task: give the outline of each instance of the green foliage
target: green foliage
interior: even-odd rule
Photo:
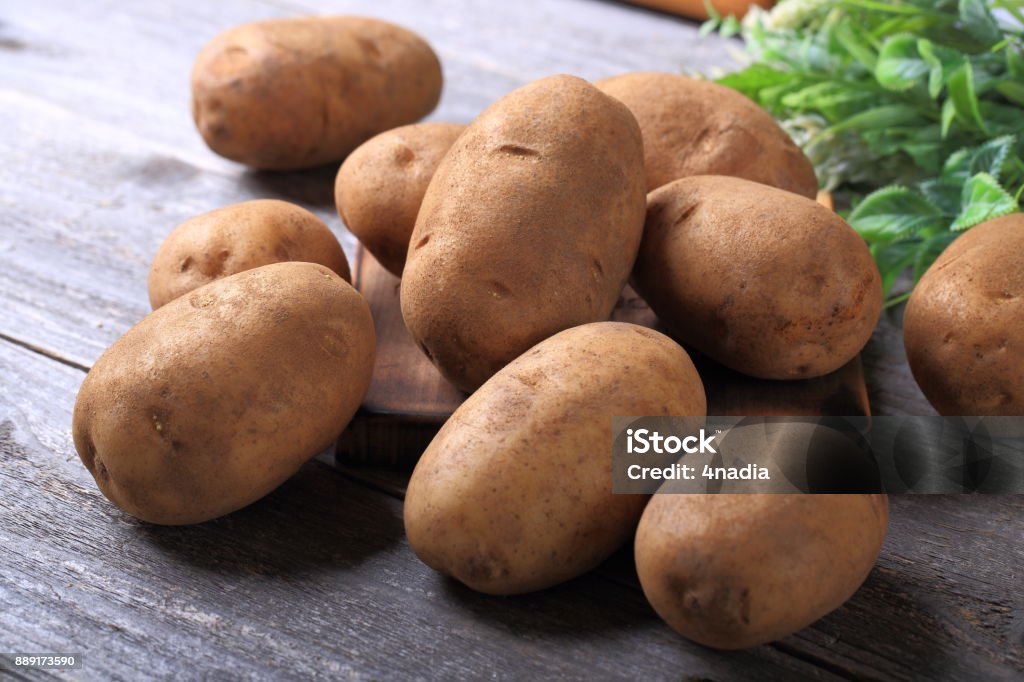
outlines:
[[[892,294],[901,273],[910,272],[915,282],[958,233],[988,219],[1018,211],[1024,171],[1024,0],[783,0],[771,11],[752,10],[742,23],[715,15],[702,29],[729,35],[741,32],[753,63],[718,80],[752,98],[777,117],[815,164],[822,186],[854,206],[846,217],[868,242],[880,268],[889,304],[906,299],[906,293]]]

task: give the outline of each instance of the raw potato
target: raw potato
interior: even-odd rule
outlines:
[[[904,339],[908,360],[916,380],[927,398],[941,415],[1011,416],[1024,414],[1024,264],[1021,259],[1024,248],[1024,214],[1012,214],[975,226],[954,241],[940,256],[916,286],[907,305],[904,318]]]
[[[401,308],[406,325],[416,341],[449,381],[462,390],[472,391],[521,353],[561,330],[581,324],[608,319],[628,277],[641,238],[644,211],[643,156],[641,133],[628,109],[579,78],[555,75],[526,85],[496,102],[465,130],[442,161],[428,189],[416,223],[401,284]]]
[[[104,495],[128,513],[149,522],[169,525],[196,523],[222,516],[264,496],[334,441],[353,416],[369,385],[374,359],[374,328],[367,304],[360,294],[328,268],[315,264],[290,262],[269,265],[224,278],[172,301],[142,320],[104,353],[89,372],[79,392],[74,409],[73,434],[76,449]]]
[[[431,47],[415,33],[383,21],[361,17],[337,16],[266,20],[239,26],[218,35],[199,53],[192,72],[193,118],[204,140],[215,153],[256,168],[278,170],[304,168],[340,160],[364,141],[385,130],[416,121],[431,112],[439,100],[443,80],[439,62]]]
[[[813,200],[750,181],[724,176],[699,176],[676,181],[650,193],[644,237],[634,271],[634,286],[670,332],[724,365],[752,376],[771,379],[803,379],[827,374],[853,359],[868,341],[880,315],[882,300],[880,275],[865,243],[842,219]]]
[[[819,190],[812,164],[770,115],[747,97],[730,88],[706,81],[666,73],[636,72],[605,79],[594,83],[598,88],[625,103],[634,114],[643,133],[648,190],[653,190],[679,178],[697,175],[724,175],[744,178],[814,198]]]
[[[337,239],[325,224],[312,213],[296,205],[276,200],[253,200],[232,205],[197,216],[179,225],[165,240],[156,254],[148,278],[149,297],[153,309],[210,282],[236,273],[277,262],[294,261],[318,263],[331,269],[346,281],[351,283],[351,274],[345,254]]]
[[[642,589],[657,613],[680,634],[702,644],[721,649],[740,649],[778,640],[811,624],[846,601],[864,581],[877,558],[887,530],[888,502],[886,495],[740,494],[736,495],[657,494],[650,500],[637,530],[635,545],[636,566]]]
[[[483,593],[512,594],[543,589],[579,575],[596,566],[630,538],[648,497],[640,495],[612,495],[611,420],[614,415],[705,415],[706,403],[702,382],[684,349],[660,333],[631,324],[604,322],[568,329],[544,341],[500,371],[455,411],[420,459],[410,480],[405,501],[405,528],[412,548],[425,563]]]
[[[461,124],[431,122],[400,127],[380,134],[360,146],[343,163],[336,178],[335,197],[339,215],[349,229],[387,270],[401,278],[411,236],[422,201],[430,181],[443,157],[466,126]]]

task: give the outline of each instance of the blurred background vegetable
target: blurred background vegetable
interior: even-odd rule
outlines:
[[[750,63],[718,81],[745,93],[775,115],[812,160],[823,188],[836,193],[851,225],[868,241],[883,278],[888,306],[900,302],[936,257],[960,232],[986,220],[1019,210],[1024,168],[1024,0],[784,0],[768,12],[754,6],[742,21],[712,12],[702,31],[743,36]]]

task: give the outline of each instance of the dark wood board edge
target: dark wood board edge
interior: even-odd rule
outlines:
[[[354,257],[353,282],[369,302],[377,336],[377,359],[372,384],[361,408],[339,440],[336,451],[339,461],[347,464],[382,465],[410,470],[432,437],[465,397],[446,382],[415,344],[402,322],[398,293],[400,280],[381,266],[360,244]],[[862,365],[859,356],[840,369],[824,377],[793,381],[767,381],[748,377],[728,369],[689,348],[708,393],[709,415],[757,415],[812,416],[824,414],[843,416],[865,416],[871,414]],[[627,285],[611,319],[646,326],[666,333],[640,296]]]

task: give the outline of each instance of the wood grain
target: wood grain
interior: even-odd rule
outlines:
[[[709,18],[708,5],[704,0],[628,0],[634,4],[648,7],[702,21]],[[722,16],[734,15],[738,18],[744,17],[751,7],[755,5],[764,8],[769,8],[775,4],[774,0],[710,0],[709,4]]]
[[[406,328],[400,310],[399,279],[381,266],[368,251],[357,245],[353,276],[354,284],[366,297],[373,315],[377,340],[377,359],[371,386],[359,412],[338,443],[337,452],[340,459],[352,463],[375,463],[407,469],[411,467],[447,418],[462,402],[465,396],[448,383],[420,350]],[[858,357],[832,374],[813,379],[794,381],[759,380],[730,370],[691,349],[691,355],[703,380],[708,400],[708,415],[818,415],[861,416],[871,414],[861,362]],[[612,319],[657,329],[667,333],[642,299],[627,285],[612,315]]]
[[[329,456],[312,463],[276,493],[240,513],[194,528],[162,529],[137,523],[102,499],[69,443],[70,410],[84,368],[148,311],[144,276],[162,237],[187,217],[235,201],[267,196],[295,201],[324,217],[353,257],[355,242],[339,223],[332,205],[333,167],[284,174],[252,173],[207,151],[189,118],[188,74],[195,52],[215,33],[248,20],[315,12],[370,14],[395,21],[423,33],[439,50],[448,82],[434,120],[468,121],[498,96],[530,80],[562,71],[595,78],[638,69],[711,71],[730,64],[724,40],[698,40],[694,24],[616,3],[593,0],[519,0],[513,3],[391,0],[220,0],[213,2],[86,3],[69,0],[9,0],[0,7],[0,261],[0,650],[82,651],[87,667],[70,675],[4,673],[16,679],[444,679],[926,679],[931,680],[1022,679],[1024,513],[1020,497],[894,498],[892,530],[876,570],[853,600],[818,624],[775,645],[733,655],[710,651],[680,640],[654,616],[637,590],[628,552],[616,556],[597,572],[555,590],[524,598],[502,599],[474,595],[426,569],[411,553],[400,531],[404,472],[335,465]],[[885,318],[863,355],[869,395],[876,414],[931,413],[905,366],[897,318]]]
[[[631,679],[635,678],[740,680],[799,679],[1010,680],[1024,673],[1021,615],[1024,597],[1021,498],[906,497],[893,499],[893,527],[878,566],[859,593],[846,605],[817,624],[777,644],[739,653],[713,652],[681,640],[657,619],[643,601],[628,552],[618,554],[594,573],[550,591],[519,598],[495,598],[475,594],[427,570],[410,552],[401,528],[401,481],[391,495],[361,483],[366,471],[333,468],[322,458],[308,465],[286,485],[257,504],[222,519],[194,527],[163,528],[141,523],[118,511],[102,497],[72,449],[68,432],[73,396],[84,373],[0,341],[0,517],[0,650],[78,651],[87,657],[82,679],[144,679],[204,672],[204,676],[261,679],[368,678]]]
[[[561,71],[597,78],[633,69],[712,71],[732,63],[719,39],[698,40],[694,25],[609,2],[558,0],[490,4],[484,16],[457,0],[432,3],[428,10],[402,0],[331,3],[282,3],[230,0],[214,3],[153,2],[117,7],[59,0],[33,2],[14,0],[0,9],[0,113],[0,155],[9,161],[0,167],[0,209],[0,335],[85,367],[147,312],[145,278],[152,255],[173,227],[193,215],[230,203],[260,197],[297,201],[322,217],[339,236],[351,260],[356,242],[335,217],[332,201],[333,167],[300,173],[257,173],[220,159],[204,147],[190,120],[187,81],[193,55],[212,34],[243,21],[304,12],[362,12],[398,21],[423,33],[437,46],[445,66],[446,88],[434,120],[468,121],[494,99],[528,80]],[[865,367],[873,409],[880,414],[933,413],[900,360],[902,349],[898,328],[882,328],[865,351]],[[535,39],[538,29],[552,40]]]
[[[400,500],[354,481],[321,460],[310,463],[280,489],[258,503],[222,519],[192,527],[156,527],[130,518],[104,499],[73,451],[68,432],[74,395],[84,373],[0,341],[0,371],[5,378],[0,403],[0,651],[59,651],[84,653],[83,680],[134,680],[176,677],[214,679],[475,679],[482,676],[511,679],[629,679],[642,670],[645,676],[668,679],[685,672],[700,679],[770,680],[793,676],[821,680],[836,679],[831,673],[770,647],[729,656],[682,641],[656,618],[637,589],[595,573],[556,589],[517,599],[492,598],[473,593],[432,572],[417,560],[404,540]]]

